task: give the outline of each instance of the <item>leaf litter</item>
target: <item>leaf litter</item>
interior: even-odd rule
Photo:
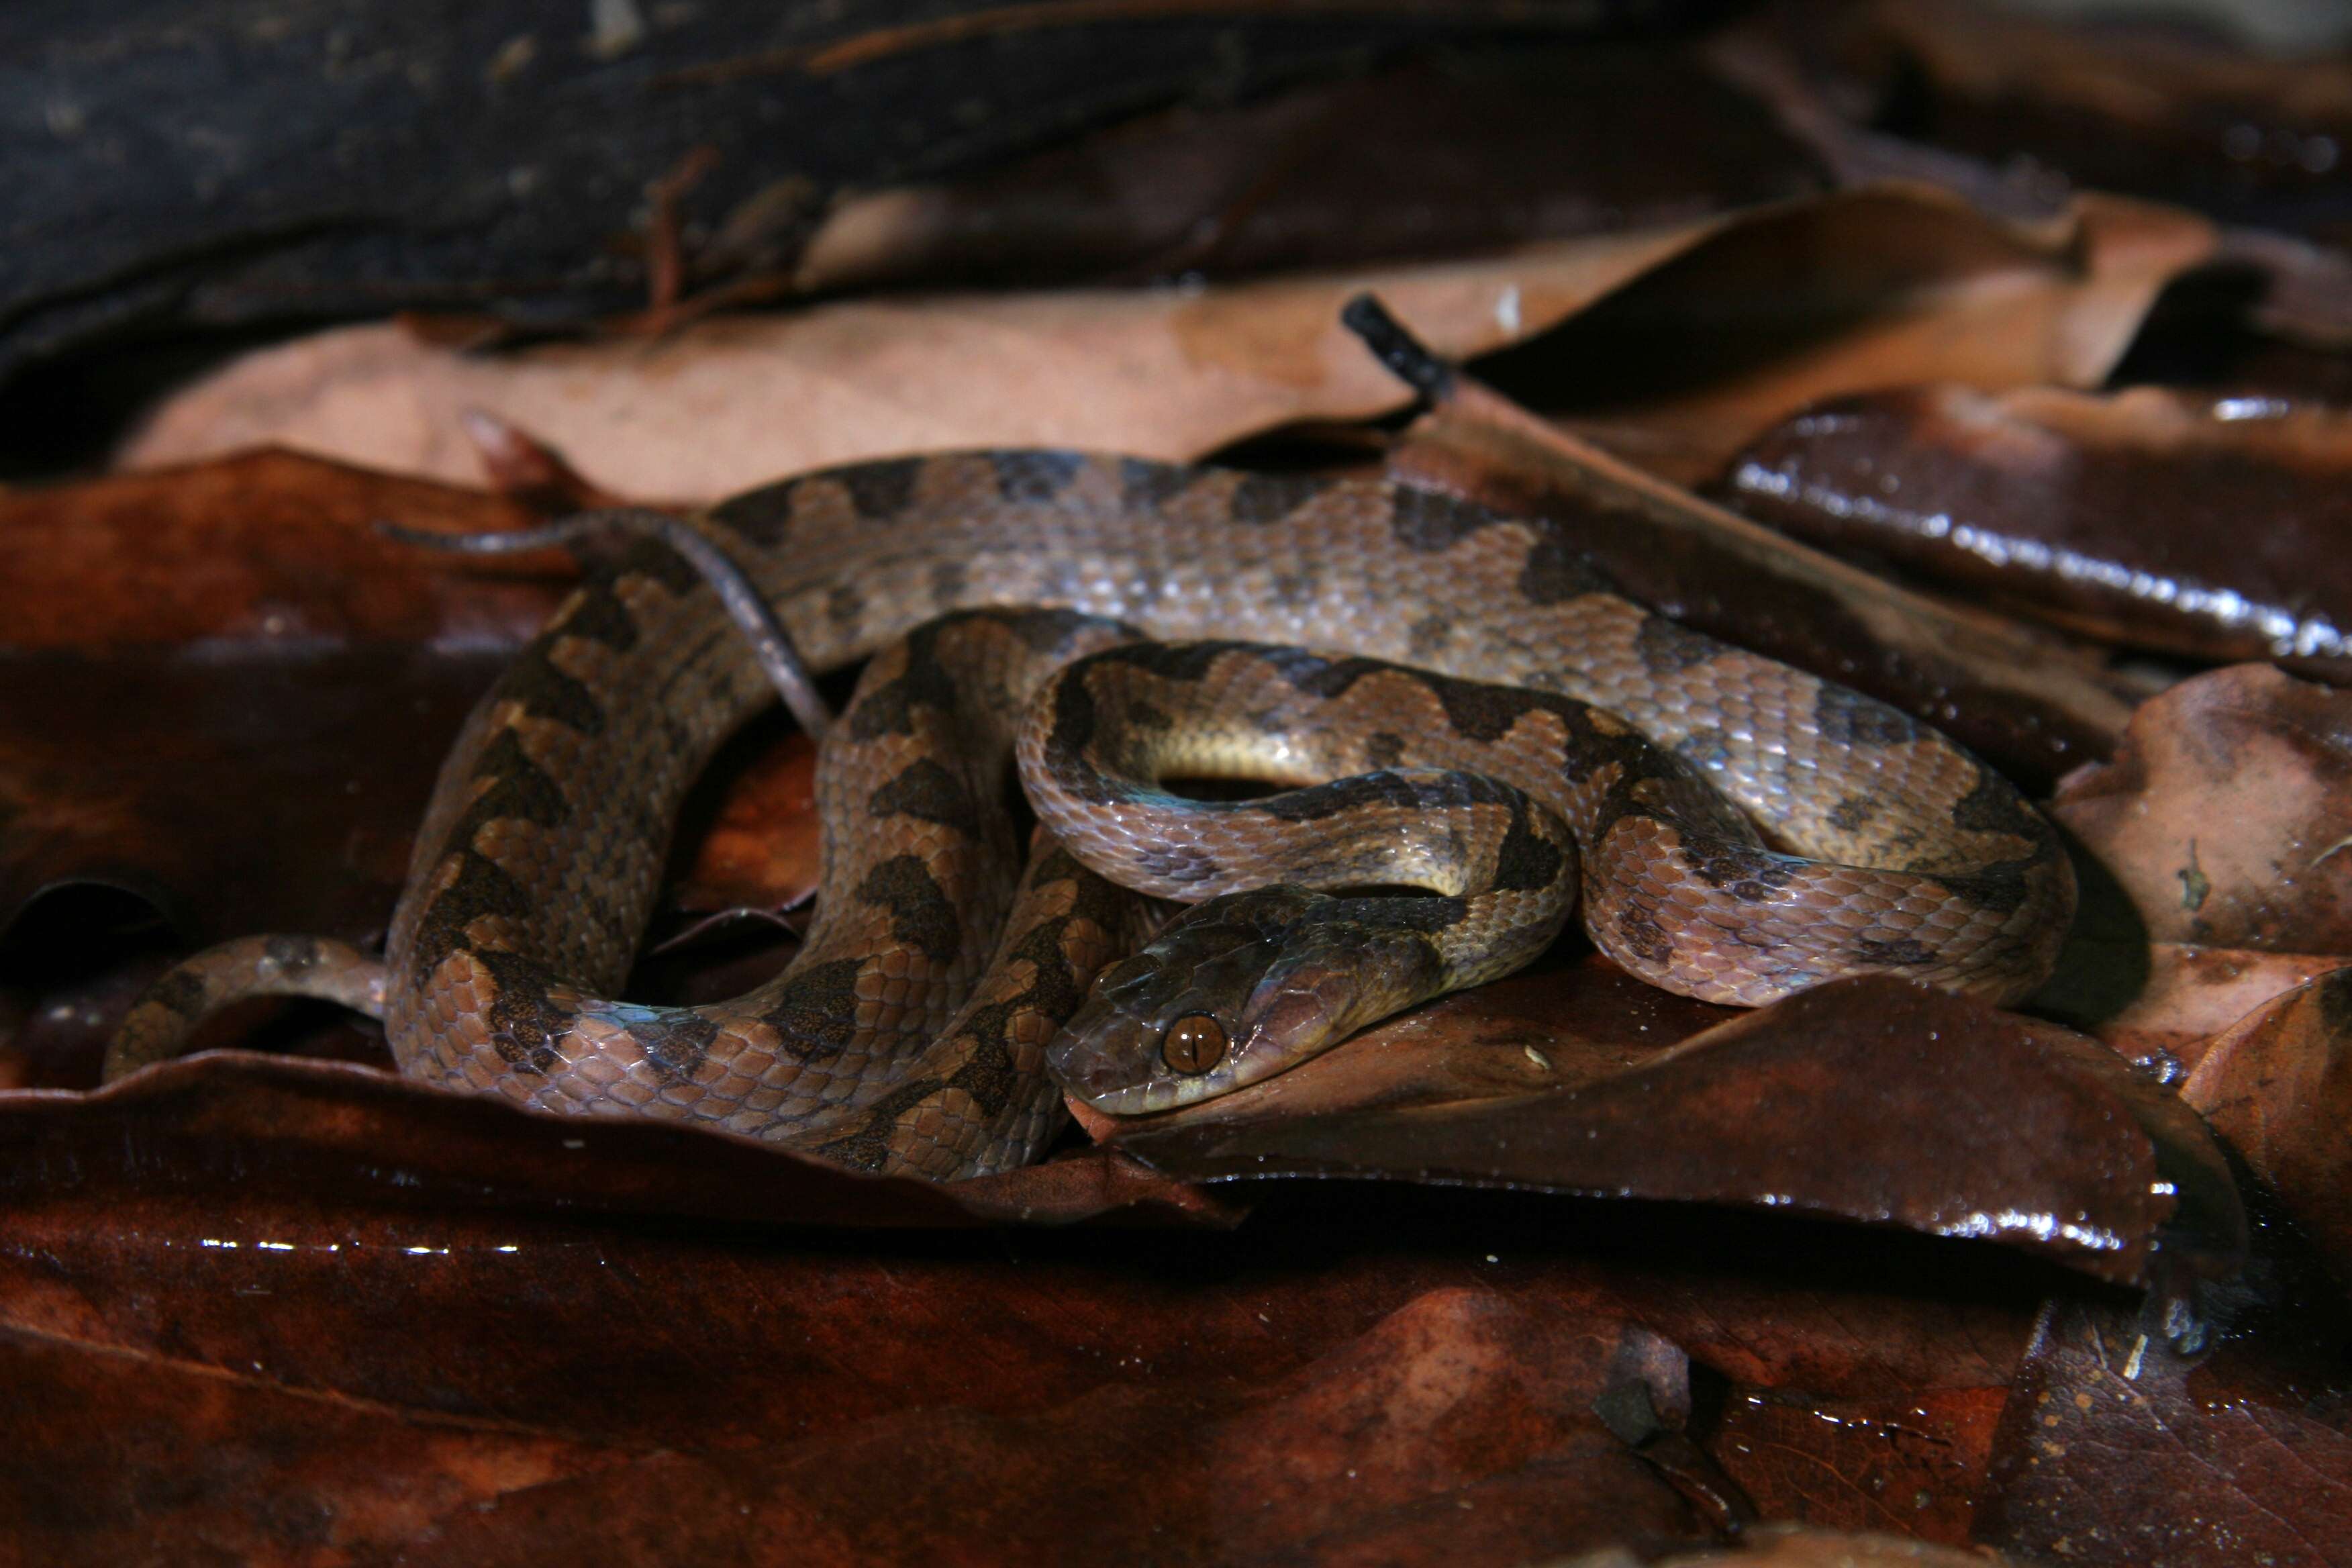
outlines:
[[[0,577],[26,611],[4,658],[5,1051],[58,1087],[0,1092],[10,1215],[0,1254],[0,1343],[33,1418],[13,1428],[7,1509],[45,1561],[111,1561],[167,1532],[258,1563],[536,1560],[917,1561],[984,1540],[993,1560],[1700,1563],[1738,1534],[1744,1562],[1933,1562],[1972,1543],[2032,1561],[2335,1562],[2346,1493],[2341,1142],[2336,693],[2257,665],[2197,676],[2148,700],[2116,641],[2189,650],[2104,612],[2041,632],[2010,618],[2021,582],[1943,580],[1930,598],[1769,533],[1685,488],[1748,460],[1802,462],[1818,399],[1874,417],[1873,463],[1951,468],[1955,422],[2003,434],[1967,493],[2001,528],[2083,506],[2015,489],[2014,442],[2050,436],[2177,504],[2181,399],[2084,397],[2120,362],[2163,287],[2217,253],[2211,224],[2168,208],[2086,195],[2000,217],[1911,185],[1855,190],[1523,247],[1510,255],[1175,289],[842,300],[784,317],[713,315],[662,337],[460,355],[388,327],[348,328],[239,363],[160,410],[125,449],[123,474],[0,496]],[[117,887],[183,942],[295,925],[366,938],[388,911],[423,792],[465,705],[562,589],[560,559],[463,570],[378,540],[373,519],[484,531],[617,494],[691,503],[796,467],[940,446],[1053,441],[1182,457],[1411,403],[1339,325],[1339,306],[1369,287],[1441,355],[1471,357],[1537,415],[1465,380],[1381,448],[1391,472],[1550,517],[1654,603],[1937,717],[2038,786],[2110,890],[2034,1017],[1882,982],[1847,982],[1748,1016],[1648,992],[1571,942],[1536,970],[1400,1017],[1297,1072],[1195,1110],[1076,1133],[1043,1165],[951,1189],[858,1176],[712,1132],[541,1119],[404,1085],[379,1065],[215,1051],[88,1093],[89,1055],[155,952],[104,923],[41,930],[61,888]],[[777,732],[748,738],[689,816],[667,919],[793,905],[812,879],[806,747]],[[668,993],[782,958],[788,930],[682,947],[646,966]],[[2273,485],[2320,485],[2329,447],[2254,454]]]

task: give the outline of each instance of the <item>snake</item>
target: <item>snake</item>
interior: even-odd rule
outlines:
[[[928,454],[818,470],[734,496],[688,523],[738,567],[813,671],[865,670],[818,755],[823,852],[816,919],[800,952],[773,981],[727,1003],[655,1007],[615,999],[653,911],[681,801],[719,746],[775,696],[708,573],[656,537],[638,540],[586,576],[470,712],[434,787],[381,960],[326,938],[243,938],[168,971],[131,1010],[108,1052],[110,1079],[173,1053],[207,1012],[256,992],[320,994],[378,1015],[403,1075],[542,1111],[648,1116],[734,1131],[868,1172],[958,1179],[1026,1163],[1056,1131],[1065,1091],[1117,1114],[1190,1103],[1288,1068],[1386,1012],[1527,962],[1576,908],[1601,952],[1648,981],[1706,999],[1755,1006],[1850,973],[1889,973],[2008,1003],[2048,976],[2074,906],[2074,874],[2051,826],[2000,773],[1926,724],[1877,700],[1687,628],[1629,599],[1548,523],[1384,479],[1233,470],[1048,448]],[[1015,773],[1037,819],[1023,863]],[[1274,794],[1206,791],[1185,781],[1242,781]]]

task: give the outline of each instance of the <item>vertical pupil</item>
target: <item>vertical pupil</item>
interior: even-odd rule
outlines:
[[[1202,1013],[1181,1017],[1170,1026],[1163,1038],[1162,1058],[1171,1069],[1192,1076],[1210,1071],[1223,1057],[1228,1044],[1224,1030],[1215,1018]]]

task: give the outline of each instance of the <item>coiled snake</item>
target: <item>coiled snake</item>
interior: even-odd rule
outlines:
[[[626,1112],[703,1121],[870,1169],[965,1175],[1032,1159],[1060,1113],[1046,1052],[1071,1089],[1112,1110],[1149,1110],[1260,1078],[1392,1009],[1523,963],[1559,929],[1582,867],[1584,925],[1605,952],[1648,980],[1709,999],[1754,1005],[1841,974],[1883,970],[2010,1000],[2045,976],[2073,910],[2073,876],[2049,826],[2001,778],[1939,735],[1876,700],[1685,629],[1623,599],[1542,525],[1388,483],[1256,475],[1054,451],[1007,451],[873,462],[801,477],[719,504],[696,525],[740,563],[816,670],[874,657],[820,757],[824,881],[811,938],[784,974],[733,1003],[667,1009],[612,1001],[650,913],[679,800],[719,743],[773,695],[708,582],[667,545],[647,539],[586,580],[474,710],[438,779],[381,965],[338,943],[278,937],[228,943],[168,973],[134,1010],[109,1055],[110,1077],[168,1053],[209,1007],[258,990],[322,994],[380,1014],[403,1073],[548,1110]],[[1042,826],[1024,878],[1003,796],[1015,741]],[[1299,787],[1258,800],[1184,801],[1164,780],[1223,775]],[[1136,953],[1150,911],[1097,873],[1150,895],[1208,901]]]

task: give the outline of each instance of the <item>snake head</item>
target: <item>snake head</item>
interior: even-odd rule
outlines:
[[[1142,1114],[1195,1102],[1283,1072],[1434,989],[1438,958],[1417,930],[1360,917],[1364,906],[1393,900],[1335,898],[1288,887],[1273,887],[1210,900],[1178,917],[1139,953],[1108,969],[1046,1054],[1055,1080],[1096,1109],[1110,1114]]]

